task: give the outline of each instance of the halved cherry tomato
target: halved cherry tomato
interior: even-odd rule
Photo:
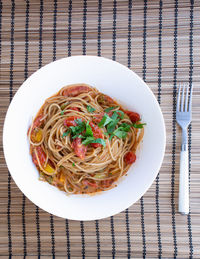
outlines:
[[[140,115],[138,113],[130,111],[129,112],[128,110],[124,112],[129,116],[130,120],[134,123],[140,120]]]
[[[67,118],[64,120],[64,126],[70,127],[71,126],[77,126],[77,123],[74,121],[79,118],[75,116],[71,116]]]
[[[37,127],[40,127],[42,124],[44,122],[40,120],[43,118],[43,114],[39,114],[35,119],[33,123],[33,129]]]
[[[74,150],[76,155],[82,159],[83,160],[84,160],[86,151],[87,151],[87,146],[83,145],[82,142],[81,138],[77,138],[79,137],[75,138],[72,142],[72,147]]]
[[[46,155],[41,146],[37,146],[35,147],[37,154],[37,155],[41,165],[42,167],[45,163],[46,159]],[[38,162],[34,151],[32,154],[32,158],[33,162],[36,166],[38,166]]]
[[[90,127],[91,126],[93,133],[94,138],[102,138],[103,140],[103,134],[101,130],[97,125],[92,122],[89,122]],[[95,148],[102,146],[100,143],[91,143],[91,147],[92,146]]]
[[[63,91],[63,95],[62,93],[63,96],[74,97],[80,94],[88,92],[91,90],[88,86],[80,85],[81,86],[77,85],[75,86],[73,86],[69,87]]]
[[[88,180],[84,179],[83,181],[82,179],[82,183],[86,186],[88,186],[88,185],[92,187],[97,188],[97,184],[94,182],[92,182]]]
[[[126,153],[124,157],[124,160],[126,164],[131,164],[135,162],[136,161],[136,157],[135,153],[134,153],[131,151],[130,151]]]

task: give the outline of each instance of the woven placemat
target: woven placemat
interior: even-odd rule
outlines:
[[[27,1],[5,1],[0,1],[0,57],[1,61],[0,82],[0,134],[2,134],[4,118],[9,104],[14,94],[25,79],[40,67],[54,60],[64,57],[83,54],[104,56],[120,62],[136,72],[139,76],[145,80],[156,96],[164,114],[167,132],[167,141],[166,152],[162,166],[158,176],[149,190],[139,201],[127,210],[117,215],[103,220],[88,222],[69,221],[50,215],[37,207],[27,199],[23,195],[13,181],[8,171],[3,155],[2,138],[0,142],[0,258],[123,258],[200,258],[200,118],[199,114],[200,94],[199,70],[200,66],[200,46],[199,42],[200,28],[200,1],[179,0],[125,1],[96,0],[50,1],[37,0]],[[190,191],[190,215],[182,216],[177,213],[179,169],[179,156],[181,140],[181,132],[175,121],[175,111],[177,86],[178,82],[188,82],[194,85],[193,112],[193,122],[189,129]]]

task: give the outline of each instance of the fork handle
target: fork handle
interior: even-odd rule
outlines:
[[[189,212],[189,179],[188,160],[188,149],[187,145],[183,145],[185,146],[184,150],[181,151],[180,156],[180,176],[179,183],[179,213],[184,214],[188,214]]]

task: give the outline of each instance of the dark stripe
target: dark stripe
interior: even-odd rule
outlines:
[[[57,15],[57,0],[54,0],[54,15],[53,30],[53,61],[57,60],[56,59],[56,31]]]
[[[82,259],[85,259],[85,240],[84,229],[84,225],[83,221],[80,221],[81,233],[82,247]]]
[[[159,5],[159,30],[158,49],[158,102],[160,105],[161,101],[161,92],[162,74],[162,8],[163,4],[162,0],[160,0]],[[159,199],[159,172],[158,175],[156,179],[156,198],[155,196],[156,202],[156,217],[157,227],[158,245],[158,258],[161,258],[162,256],[162,244],[161,239],[160,222],[160,218]]]
[[[98,56],[101,56],[101,27],[102,11],[102,0],[99,0],[98,3]]]
[[[114,259],[116,254],[115,243],[115,239],[114,224],[114,219],[112,215],[110,218],[111,227],[111,231],[112,243],[112,258]]]
[[[128,68],[132,67],[131,66],[131,33],[132,29],[131,31],[132,16],[132,0],[129,0],[128,9]]]
[[[132,15],[132,0],[129,0],[128,5],[128,68],[132,67],[131,66],[131,31]],[[129,212],[128,208],[125,212],[126,218],[126,227],[127,243],[127,257],[128,259],[131,258],[131,249],[130,234],[129,217]]]
[[[68,14],[68,56],[71,56],[71,32],[72,16],[72,0],[69,1]]]
[[[55,243],[54,228],[54,219],[52,214],[50,214],[50,224],[51,234],[51,238],[52,252],[53,259],[55,258]]]
[[[66,224],[66,230],[67,244],[67,255],[68,259],[72,258],[71,257],[70,252],[71,249],[70,248],[70,242],[69,227],[69,223],[67,218],[65,222]]]
[[[193,79],[193,17],[194,1],[192,0],[190,2],[190,35],[189,39],[190,57],[190,63],[189,76],[189,80],[190,90],[192,85]],[[192,236],[191,217],[191,213],[190,211],[187,217],[188,225],[189,247],[190,251],[190,253],[189,258],[192,259],[193,257],[193,247]],[[190,124],[188,131],[188,142],[189,160],[189,182],[190,184],[190,179],[191,161],[191,141],[192,125]]]
[[[25,61],[24,76],[25,80],[27,79],[28,75],[28,49],[29,45],[28,40],[29,40],[28,36],[29,24],[29,0],[26,0],[26,15],[25,32]],[[27,253],[27,246],[26,233],[26,229],[25,212],[26,198],[23,193],[22,204],[22,226],[23,238],[23,242],[24,258],[26,257]]]
[[[115,0],[113,2],[113,55],[112,59],[115,60],[116,60],[116,26],[117,10],[117,1]]]
[[[97,220],[95,221],[96,229],[96,234],[97,248],[97,258],[100,259],[100,254],[101,256],[100,249],[100,240],[99,225],[99,221]]]
[[[9,94],[10,102],[12,101],[13,93],[13,72],[14,54],[14,28],[15,10],[15,4],[14,0],[12,0],[11,15],[11,33],[10,42],[11,46],[10,53],[10,81]],[[8,231],[8,246],[9,258],[13,257],[12,256],[12,245],[11,228],[11,217],[10,213],[11,207],[11,176],[8,170],[8,196],[7,213]]]
[[[127,208],[125,212],[126,218],[126,228],[127,242],[127,258],[130,259],[131,257],[131,246],[130,237],[130,233],[129,218],[129,212]]]
[[[86,28],[87,12],[87,0],[84,0],[83,13],[83,30],[82,43],[83,51],[83,55],[86,55]]]
[[[147,15],[147,0],[144,0],[144,14],[143,31],[143,80],[146,81],[146,33]],[[146,256],[146,240],[145,231],[144,214],[144,203],[143,198],[142,196],[140,200],[141,210],[141,226],[142,232],[143,250],[143,258],[147,257]]]
[[[176,231],[175,212],[175,193],[174,189],[175,185],[175,165],[176,139],[176,107],[177,83],[177,36],[178,16],[178,0],[175,0],[174,20],[174,73],[173,100],[173,117],[172,128],[173,132],[172,149],[172,166],[171,185],[171,197],[172,217],[172,227],[173,233],[174,253],[174,258],[178,257],[177,256],[177,246]]]

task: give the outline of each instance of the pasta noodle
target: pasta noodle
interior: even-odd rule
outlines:
[[[28,136],[30,144],[30,152],[33,162],[36,166],[40,174],[40,179],[47,182],[68,193],[73,194],[93,193],[106,190],[115,186],[118,179],[127,172],[131,165],[135,161],[136,157],[135,153],[137,148],[143,137],[144,132],[143,125],[140,121],[140,114],[126,110],[110,97],[100,92],[96,89],[86,84],[78,84],[64,87],[55,95],[47,99],[39,111],[32,123],[28,131]]]

